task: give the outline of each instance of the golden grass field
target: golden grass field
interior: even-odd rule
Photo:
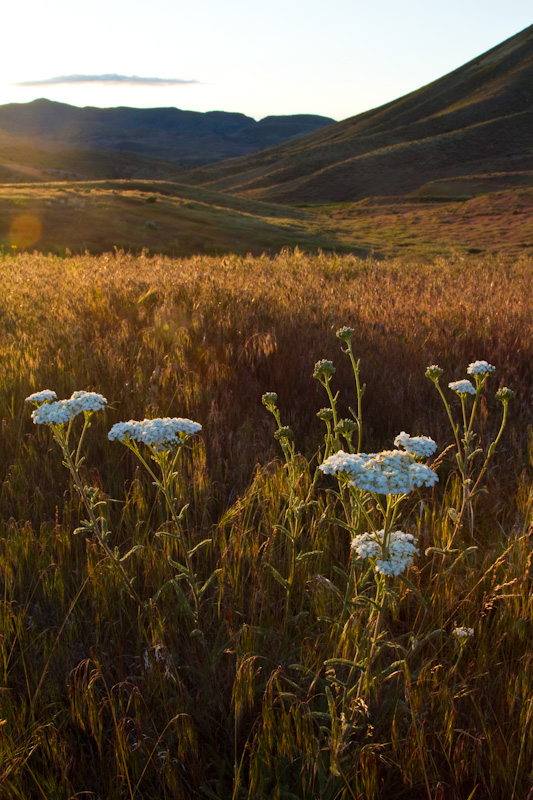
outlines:
[[[167,798],[341,799],[522,800],[533,790],[533,690],[531,641],[533,397],[532,259],[517,246],[496,253],[508,230],[481,245],[483,205],[473,200],[463,202],[465,236],[456,252],[432,256],[428,248],[394,258],[383,244],[402,223],[400,211],[371,234],[388,258],[283,250],[279,255],[157,256],[118,249],[101,255],[16,253],[7,240],[0,262],[0,408],[2,447],[0,521],[0,797],[109,800]],[[381,578],[353,555],[349,537],[379,523],[379,506],[369,496],[362,516],[333,478],[315,472],[325,448],[324,425],[316,415],[329,398],[312,373],[317,360],[330,358],[337,368],[331,384],[339,414],[346,419],[357,403],[352,370],[335,331],[349,324],[362,383],[363,452],[391,449],[400,430],[434,437],[440,454],[436,487],[416,489],[403,501],[401,525],[418,539],[418,555],[404,578]],[[48,426],[33,424],[25,396],[47,387],[64,399],[77,389],[103,393],[108,407],[90,418],[79,474],[99,505],[115,559],[140,546],[123,565],[135,600],[95,535],[76,531],[87,513]],[[439,363],[453,414],[460,420],[460,403],[446,384],[465,377],[467,365],[481,358],[497,367],[480,396],[475,428],[482,453],[470,459],[476,470],[500,428],[501,405],[493,395],[503,385],[515,391],[506,426],[466,522],[453,530],[462,494],[449,419],[425,368]],[[182,450],[173,484],[176,512],[189,504],[177,523],[141,462],[106,433],[118,421],[170,416],[200,421],[203,430]],[[149,211],[184,201],[160,196],[148,204],[138,190],[114,197],[141,223]],[[275,424],[260,398],[275,391],[282,423],[294,431],[294,441],[274,438]],[[93,187],[78,195],[107,223],[109,192]],[[45,211],[47,199],[20,188],[18,212]],[[330,224],[355,226],[356,206],[330,211]],[[309,224],[320,212],[293,208],[283,225]],[[528,192],[516,195],[517,226],[532,201]],[[431,205],[435,226],[460,205]],[[460,643],[452,629],[472,627],[474,636]],[[241,214],[236,198],[227,198],[226,213]],[[487,252],[467,255],[465,249],[481,246]],[[183,579],[183,557],[193,570]],[[81,427],[73,422],[73,443]]]

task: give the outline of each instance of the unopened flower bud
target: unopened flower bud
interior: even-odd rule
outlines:
[[[278,395],[274,392],[268,392],[262,395],[262,401],[266,408],[274,408],[277,401]]]
[[[336,331],[336,335],[338,338],[348,342],[350,341],[353,335],[354,331],[351,327],[345,326]]]
[[[496,393],[496,398],[502,402],[502,403],[506,403],[513,399],[515,395],[513,391],[507,387],[501,387]]]
[[[438,383],[439,378],[443,373],[443,369],[436,365],[430,365],[426,370],[425,375],[430,379]]]
[[[284,426],[275,431],[274,436],[277,440],[290,440],[294,439],[294,434],[291,428],[287,426]]]
[[[323,378],[323,379],[327,380],[335,373],[336,369],[332,362],[326,359],[322,359],[316,363],[314,368],[313,377],[319,380]]]

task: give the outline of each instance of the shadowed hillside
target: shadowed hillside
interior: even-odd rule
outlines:
[[[367,196],[405,194],[415,191],[427,182],[460,176],[533,171],[533,30],[532,26],[444,77],[391,103],[328,127],[324,130],[254,155],[195,170],[185,177],[185,181],[267,200],[286,203],[354,201]]]
[[[214,161],[242,155],[285,142],[289,139],[307,134],[333,122],[330,118],[308,114],[266,117],[258,122],[244,114],[215,111],[203,113],[170,108],[141,109],[131,108],[79,108],[43,99],[26,104],[11,104],[0,107],[0,166],[23,175],[24,168],[66,170],[79,179],[95,178],[170,177],[175,172]],[[48,178],[35,173],[31,179]]]

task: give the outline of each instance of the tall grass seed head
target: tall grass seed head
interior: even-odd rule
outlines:
[[[326,359],[322,359],[316,363],[314,369],[313,373],[313,377],[318,380],[322,379],[327,380],[336,372],[336,369],[332,362]]]
[[[29,396],[25,398],[25,402],[36,403],[40,404],[43,403],[51,403],[57,399],[57,395],[55,391],[47,389],[33,393]]]
[[[469,380],[464,379],[464,380],[453,381],[448,384],[448,387],[454,391],[460,396],[466,396],[467,394],[476,395],[476,390]]]
[[[467,373],[473,376],[477,376],[481,377],[486,376],[496,371],[495,367],[484,360],[479,360],[472,363],[470,363],[467,369]]]
[[[403,431],[394,439],[394,445],[397,447],[401,447],[413,455],[423,458],[427,458],[434,454],[437,448],[435,441],[429,437],[424,436],[412,437]]]

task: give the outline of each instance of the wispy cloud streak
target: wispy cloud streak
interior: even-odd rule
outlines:
[[[151,86],[158,87],[195,84],[199,82],[192,79],[188,80],[186,79],[151,77],[129,76],[114,74],[92,75],[74,75],[61,76],[45,79],[24,81],[13,84],[14,86],[23,87],[51,86],[55,85],[74,84],[126,85],[137,86]]]

